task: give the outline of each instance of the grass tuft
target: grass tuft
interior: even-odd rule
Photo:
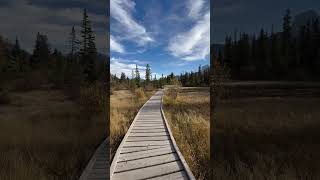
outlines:
[[[210,120],[209,101],[210,97],[209,93],[209,89],[203,88],[180,88],[179,90],[175,88],[176,89],[170,89],[165,92],[164,103],[164,111],[174,137],[180,150],[197,179],[208,179],[209,175],[210,149]]]

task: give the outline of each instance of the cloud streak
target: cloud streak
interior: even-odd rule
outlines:
[[[168,47],[169,52],[174,56],[182,59],[188,61],[202,60],[204,59],[209,55],[210,51],[210,12],[206,12],[196,23],[189,31],[181,33],[177,35],[170,39]]]
[[[188,16],[192,18],[192,19],[196,19],[201,15],[201,11],[205,3],[204,4],[204,0],[189,0],[188,3],[188,7],[189,11]]]
[[[113,74],[117,76],[118,77],[120,77],[122,72],[126,74],[126,76],[131,78],[132,74],[132,70],[135,70],[136,66],[136,64],[134,63],[124,63],[126,62],[130,62],[130,60],[127,60],[119,58],[111,57],[111,61],[110,66],[111,74]],[[145,72],[146,68],[144,66],[138,65],[137,66],[140,72],[140,76],[143,80],[145,77]]]
[[[124,40],[127,40],[132,41],[136,43],[141,46],[147,45],[146,44],[154,41],[152,37],[147,32],[145,27],[140,24],[133,18],[132,13],[135,9],[135,5],[134,1],[128,0],[111,0],[110,3],[111,17],[116,20],[120,27],[116,29],[124,36]]]
[[[114,37],[111,35],[110,38],[110,50],[116,52],[121,53],[125,53],[125,49],[124,49],[123,45],[116,41]]]

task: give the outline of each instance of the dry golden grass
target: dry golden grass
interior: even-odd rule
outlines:
[[[10,103],[0,107],[0,180],[10,180],[61,179],[69,180],[78,179],[87,162],[92,154],[105,137],[107,133],[107,129],[105,119],[99,114],[92,116],[88,119],[84,118],[82,111],[84,107],[78,103],[69,100],[59,91],[48,91],[39,90],[33,91],[13,93],[9,94],[10,98]]]
[[[144,103],[154,94],[154,91],[149,91],[145,93],[142,89],[137,89],[134,93],[128,90],[124,90],[114,91],[110,98],[110,145],[111,157],[113,157],[117,149],[135,117],[136,114]]]
[[[164,111],[174,137],[180,150],[197,179],[208,179],[209,177],[210,146],[210,96],[208,88],[179,88],[177,93],[170,90],[165,92],[164,103]]]
[[[319,109],[320,105],[320,97],[272,97],[267,94],[261,94],[259,91],[259,96],[254,96],[252,91],[245,94],[250,94],[250,96],[232,96],[219,102],[215,114],[215,121],[213,133],[214,141],[214,156],[213,179],[248,180],[258,180],[262,179],[277,180],[320,179],[320,135],[319,131],[320,125],[320,113]],[[286,95],[287,90],[282,92]],[[278,95],[280,90],[276,89]],[[243,88],[242,91],[248,91]]]

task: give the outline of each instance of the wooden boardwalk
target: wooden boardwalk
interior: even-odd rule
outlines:
[[[195,179],[186,162],[179,150],[173,137],[163,112],[162,107],[162,101],[163,91],[159,91],[145,103],[136,116],[127,133],[121,143],[115,155],[110,168],[110,180],[125,180],[148,179],[164,179],[168,180],[175,179]]]
[[[110,163],[109,146],[109,138],[108,138],[99,146],[87,165],[80,178],[80,180],[108,180],[110,179],[109,168]]]

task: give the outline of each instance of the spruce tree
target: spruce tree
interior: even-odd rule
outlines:
[[[80,43],[78,39],[77,38],[75,28],[73,25],[70,35],[69,43],[70,47],[70,54],[72,57],[76,54],[74,53],[77,53],[79,47],[79,43]]]
[[[125,73],[121,72],[120,81],[120,83],[124,83],[126,81],[126,77]]]
[[[150,83],[151,71],[150,66],[148,63],[146,66],[146,84]]]
[[[48,43],[48,39],[46,35],[43,35],[38,32],[37,35],[35,45],[31,59],[31,66],[34,68],[42,67],[46,67],[48,64],[49,57],[50,55],[50,51]]]
[[[19,72],[21,69],[20,65],[22,60],[21,59],[21,51],[18,38],[17,37],[14,45],[11,51],[10,57],[9,60],[8,69],[13,72]]]
[[[97,78],[96,65],[97,56],[97,52],[95,42],[95,38],[92,30],[91,25],[86,9],[84,9],[81,30],[81,37],[82,37],[80,53],[81,57],[81,59],[80,63],[83,69],[83,72],[87,81],[90,82],[94,82]]]
[[[137,65],[136,63],[135,74],[135,78],[136,84],[139,88],[140,86],[140,79],[141,81],[140,77],[140,73]]]

